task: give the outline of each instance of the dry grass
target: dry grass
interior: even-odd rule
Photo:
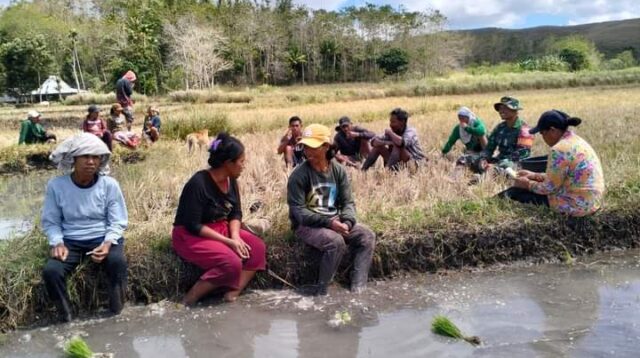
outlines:
[[[535,91],[510,91],[524,103],[523,115],[532,126],[540,113],[552,108],[562,109],[585,120],[577,132],[591,143],[601,157],[609,190],[606,209],[593,232],[577,241],[575,233],[563,229],[562,220],[546,210],[486,199],[505,187],[505,182],[488,180],[477,186],[467,187],[467,178],[456,178],[452,162],[440,156],[440,149],[456,121],[456,108],[461,105],[469,106],[492,128],[500,120],[491,106],[503,93],[430,97],[403,97],[301,105],[281,97],[259,109],[254,104],[207,104],[185,107],[173,106],[165,111],[164,121],[177,123],[224,114],[233,133],[246,144],[248,156],[248,165],[240,180],[246,220],[255,217],[268,218],[274,224],[265,237],[270,248],[269,259],[272,268],[290,280],[299,281],[309,278],[300,244],[292,240],[287,217],[286,194],[287,172],[275,149],[290,115],[299,114],[306,124],[317,122],[331,125],[345,113],[378,133],[387,126],[388,111],[400,105],[412,113],[410,124],[416,127],[431,163],[411,176],[408,172],[392,173],[377,169],[366,173],[349,170],[360,220],[373,228],[379,235],[379,243],[373,269],[375,275],[385,275],[402,268],[433,269],[533,257],[551,258],[562,252],[556,241],[561,239],[573,254],[608,247],[616,229],[623,247],[637,245],[636,239],[628,239],[637,228],[623,225],[635,225],[640,194],[640,129],[635,122],[639,115],[640,89],[622,87]],[[150,148],[146,162],[134,165],[118,165],[113,172],[124,190],[130,217],[130,228],[126,234],[133,296],[146,302],[176,296],[185,290],[196,276],[191,268],[180,263],[170,250],[170,230],[182,186],[194,172],[206,166],[206,153],[188,154],[183,141],[166,138]],[[40,235],[0,246],[0,329],[30,321],[43,299],[38,272],[43,262],[44,240]],[[102,282],[87,279],[75,284],[77,305],[90,310],[101,302],[89,293]],[[533,154],[547,154],[547,147],[537,137]],[[249,214],[248,207],[257,200],[265,204],[257,213]],[[267,95],[274,96],[279,89],[262,89]],[[31,257],[27,262],[20,259],[23,255]],[[26,245],[34,240],[38,245]]]

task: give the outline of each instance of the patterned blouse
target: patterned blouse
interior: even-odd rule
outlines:
[[[531,182],[530,190],[538,194],[547,195],[551,208],[558,212],[577,217],[589,215],[601,208],[605,189],[602,166],[598,157],[592,147],[583,139],[568,129],[556,145],[552,147],[549,155],[544,182]]]

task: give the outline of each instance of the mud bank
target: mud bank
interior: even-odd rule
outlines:
[[[48,159],[55,146],[53,145],[41,144],[43,145],[25,146],[13,146],[0,150],[0,175],[9,175],[26,174],[34,171],[43,170],[51,170],[57,167]],[[115,165],[120,164],[131,164],[140,162],[145,160],[148,152],[144,149],[131,150],[117,147],[112,156],[112,161]]]
[[[377,278],[390,277],[402,271],[432,272],[470,267],[486,267],[491,265],[523,261],[536,263],[553,262],[571,262],[572,258],[598,252],[640,247],[640,207],[603,212],[592,218],[570,221],[557,216],[538,218],[532,217],[490,228],[480,227],[465,230],[416,233],[410,234],[404,238],[388,237],[380,233],[370,277]],[[46,324],[54,317],[40,278],[40,270],[46,259],[46,241],[41,237],[27,237],[10,241],[4,250],[9,257],[4,259],[9,263],[0,270],[0,329],[4,331],[32,324]],[[145,237],[144,241],[128,238],[127,253],[129,264],[129,300],[140,303],[149,303],[167,299],[177,299],[199,278],[199,269],[180,260],[171,250],[170,239],[166,234],[155,237]],[[267,239],[269,268],[286,280],[296,285],[310,283],[315,281],[317,253],[292,239],[272,242]],[[107,299],[105,293],[106,279],[96,266],[87,263],[70,280],[69,286],[75,310],[83,314],[94,312],[105,306]],[[263,272],[253,283],[253,288],[277,288],[283,285]],[[347,283],[348,260],[345,259],[337,277],[338,282]]]

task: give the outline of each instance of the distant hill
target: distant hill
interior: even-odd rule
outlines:
[[[640,19],[625,20],[586,24],[573,26],[546,26],[517,30],[494,28],[487,28],[457,31],[470,37],[470,53],[469,62],[477,63],[486,61],[492,63],[496,63],[504,61],[514,61],[524,58],[544,53],[545,47],[550,39],[574,35],[580,35],[594,42],[598,49],[607,57],[611,57],[618,53],[629,49],[633,50],[636,59],[640,59]]]

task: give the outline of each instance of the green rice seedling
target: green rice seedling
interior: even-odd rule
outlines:
[[[92,351],[84,340],[80,337],[73,337],[65,346],[64,350],[66,357],[71,358],[90,358],[94,355]]]
[[[457,339],[461,339],[466,341],[473,345],[479,345],[481,342],[478,336],[472,336],[468,337],[464,335],[457,326],[446,317],[441,315],[439,315],[433,318],[432,325],[432,332],[436,333],[436,334]]]

